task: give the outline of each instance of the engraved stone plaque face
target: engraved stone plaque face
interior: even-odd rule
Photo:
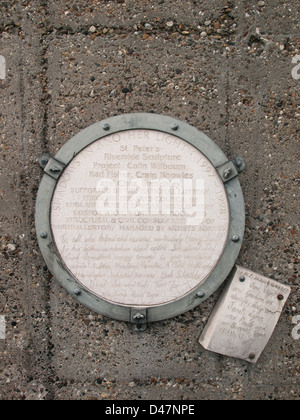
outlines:
[[[206,326],[200,338],[200,344],[208,350],[225,355],[245,360],[251,363],[256,363],[269,340],[275,328],[285,304],[291,291],[290,287],[241,267],[237,267],[236,273],[231,281],[229,281]]]
[[[223,182],[211,162],[195,147],[176,136],[154,130],[127,130],[104,137],[87,146],[71,161],[58,181],[52,200],[51,211],[51,226],[55,245],[66,267],[82,286],[98,297],[111,303],[133,307],[148,307],[162,305],[182,298],[201,285],[215,268],[224,250],[227,241],[229,228],[229,206]]]
[[[48,267],[55,277],[70,294],[81,303],[101,314],[120,320],[141,324],[167,319],[188,311],[204,301],[221,285],[232,270],[241,248],[245,223],[244,200],[238,177],[239,172],[245,167],[241,158],[230,161],[213,141],[190,125],[167,116],[143,113],[119,115],[92,125],[70,139],[53,157],[46,154],[40,158],[39,163],[45,173],[40,186],[36,204],[36,227],[40,249]]]

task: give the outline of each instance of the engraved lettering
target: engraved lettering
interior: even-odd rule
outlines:
[[[70,163],[59,180],[53,196],[51,212],[51,226],[56,246],[67,268],[85,288],[102,299],[122,305],[139,306],[155,306],[176,300],[191,292],[205,280],[215,267],[224,249],[228,238],[229,210],[227,197],[224,185],[216,171],[206,157],[190,144],[175,136],[153,130],[130,130],[110,135],[93,143],[82,151]],[[231,313],[233,317],[237,317],[240,306],[236,302]],[[245,319],[244,329],[249,322],[245,315],[241,314]],[[232,318],[223,322],[238,322]],[[251,307],[253,313],[258,309]]]

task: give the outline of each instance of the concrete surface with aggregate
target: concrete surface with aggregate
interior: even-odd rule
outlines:
[[[0,315],[6,322],[5,338],[0,338],[0,400],[99,400],[138,399],[204,400],[221,399],[298,400],[300,396],[300,343],[295,320],[300,314],[299,265],[299,101],[300,71],[296,67],[300,57],[299,4],[298,0],[232,1],[219,0],[189,1],[170,0],[152,1],[143,0],[17,1],[0,1],[0,54],[6,60],[6,76],[0,82],[0,236],[1,242]],[[197,342],[218,297],[220,290],[195,310],[173,319],[153,324],[144,333],[134,333],[129,325],[100,316],[77,304],[49,273],[38,248],[34,224],[35,199],[42,174],[37,161],[43,152],[54,153],[76,133],[93,123],[111,116],[131,112],[153,112],[179,118],[193,125],[213,139],[231,159],[241,155],[247,162],[247,169],[240,177],[246,204],[246,234],[238,264],[290,286],[292,292],[272,338],[256,366],[205,351]]]

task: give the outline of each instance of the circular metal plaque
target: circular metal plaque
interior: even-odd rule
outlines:
[[[42,181],[37,200],[36,223],[40,246],[48,267],[67,290],[82,303],[102,314],[122,320],[149,322],[171,317],[191,309],[211,295],[223,282],[230,272],[240,251],[244,230],[244,208],[242,192],[237,177],[239,165],[234,165],[210,139],[189,125],[170,118],[151,114],[132,114],[116,117],[93,125],[73,138],[52,158],[45,162],[45,175]]]

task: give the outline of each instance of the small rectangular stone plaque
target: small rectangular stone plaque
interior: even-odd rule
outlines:
[[[237,267],[236,272],[225,288],[200,338],[200,344],[206,349],[213,352],[239,359],[245,360],[251,363],[256,363],[272,335],[279,319],[282,311],[291,291],[291,288],[282,284],[241,267]]]

